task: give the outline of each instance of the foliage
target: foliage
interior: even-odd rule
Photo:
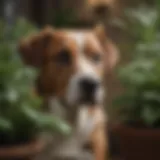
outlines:
[[[0,132],[0,145],[6,145],[16,143],[23,143],[33,138],[42,131],[50,131],[62,133],[69,133],[70,129],[68,125],[67,125],[57,117],[53,117],[53,115],[49,115],[41,111],[42,101],[39,96],[38,98],[32,90],[34,83],[35,76],[37,75],[37,71],[32,68],[26,67],[21,61],[18,55],[16,48],[16,44],[20,37],[24,36],[24,35],[35,31],[37,29],[29,23],[22,19],[16,22],[13,27],[6,31],[7,27],[5,22],[0,22],[0,73]]]
[[[135,125],[140,124],[146,127],[160,127],[160,50],[159,39],[160,41],[159,20],[160,16],[159,11],[155,8],[149,8],[144,6],[136,10],[130,10],[126,13],[129,17],[130,21],[129,29],[135,39],[134,49],[132,52],[133,58],[131,62],[120,69],[118,74],[123,85],[125,89],[125,93],[117,101],[119,104],[117,108],[123,121],[126,123],[131,123]]]
[[[76,17],[74,11],[71,10],[73,9],[67,9],[63,10],[59,10],[58,12],[54,17],[54,22],[53,20],[54,26],[58,27],[71,26],[76,22]],[[66,17],[67,14],[67,19]]]

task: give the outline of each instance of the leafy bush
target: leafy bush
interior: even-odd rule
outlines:
[[[134,49],[132,52],[133,58],[131,62],[120,69],[118,74],[123,85],[125,89],[125,93],[119,98],[118,102],[119,104],[117,109],[120,113],[120,116],[123,122],[128,123],[132,123],[132,125],[141,125],[144,127],[160,127],[160,47],[159,43],[160,37],[159,25],[160,15],[156,8],[148,8],[143,6],[136,10],[130,10],[127,14],[129,15],[129,19],[133,21],[130,22],[130,31],[135,39]]]
[[[0,132],[0,145],[10,145],[14,144],[27,142],[32,139],[36,137],[39,132],[44,131],[50,131],[69,134],[70,129],[68,125],[67,125],[57,117],[53,117],[53,115],[49,115],[45,113],[41,112],[42,100],[33,93],[32,89],[34,84],[34,80],[36,75],[38,71],[37,71],[32,68],[26,67],[21,61],[18,55],[16,48],[16,44],[19,38],[30,32],[36,31],[35,27],[29,23],[21,19],[16,22],[12,28],[10,28],[9,32],[10,33],[6,32],[7,26],[4,22],[0,22],[0,73]]]

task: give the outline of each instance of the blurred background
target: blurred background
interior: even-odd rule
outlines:
[[[51,25],[58,28],[93,28],[99,21],[105,25],[106,32],[106,36],[112,40],[120,51],[120,61],[114,72],[106,75],[106,81],[107,97],[105,101],[106,111],[109,116],[109,134],[111,155],[111,159],[131,160],[131,157],[137,160],[141,159],[142,160],[156,160],[160,159],[160,156],[158,156],[156,150],[160,149],[160,133],[159,129],[156,133],[150,133],[148,138],[148,131],[142,129],[140,135],[135,131],[129,130],[122,128],[117,130],[112,126],[118,126],[117,123],[122,122],[130,126],[135,126],[139,128],[146,128],[150,130],[160,127],[160,101],[160,79],[158,79],[160,74],[159,58],[160,49],[159,44],[160,36],[159,32],[160,28],[160,0],[22,0],[0,0],[0,20],[6,23],[5,27],[7,28],[6,35],[10,39],[11,34],[9,34],[12,28],[14,27],[14,34],[17,34],[17,42],[20,37],[20,27],[15,25],[18,21],[28,32],[34,28],[40,29],[47,25]],[[123,106],[127,106],[124,112],[121,107],[114,107],[118,104],[114,104],[116,98],[122,95],[126,89],[134,92],[134,96],[127,93],[131,97],[125,97],[123,100]],[[148,159],[144,156],[148,150],[156,151],[148,155]],[[147,148],[146,150],[141,150],[145,146],[155,146],[154,149]],[[135,137],[139,137],[138,138],[138,142],[144,145],[132,144],[137,140]],[[126,143],[120,142],[129,137]],[[156,159],[149,159],[155,154]],[[147,138],[151,142],[145,143]],[[132,153],[133,149],[138,154]],[[122,79],[118,77],[120,72]],[[153,78],[146,82],[149,77]],[[142,146],[137,149],[138,151],[136,151],[137,146]],[[131,148],[127,152],[126,148]],[[139,150],[144,154],[139,154]],[[146,136],[145,140],[141,139]],[[153,72],[153,76],[149,74]],[[156,110],[153,106],[157,106]],[[121,113],[123,112],[123,119]],[[132,136],[129,135],[131,131]],[[151,86],[148,88],[145,86]],[[124,70],[126,68],[129,70]]]

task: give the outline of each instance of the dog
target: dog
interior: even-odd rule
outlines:
[[[40,70],[36,83],[38,93],[44,98],[54,111],[55,115],[60,115],[70,123],[79,140],[78,142],[90,143],[94,154],[95,160],[105,160],[108,155],[108,145],[106,132],[106,115],[103,107],[104,91],[104,74],[112,71],[118,60],[118,52],[115,46],[106,36],[104,28],[102,25],[98,25],[92,29],[86,30],[79,30],[55,29],[49,26],[46,27],[39,32],[24,39],[23,37],[19,45],[19,52],[23,62],[27,65],[37,68]],[[63,114],[56,110],[62,105]]]

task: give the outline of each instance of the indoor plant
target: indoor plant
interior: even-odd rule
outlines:
[[[132,59],[130,63],[120,68],[118,72],[119,77],[123,85],[125,90],[122,96],[117,99],[114,110],[119,114],[120,123],[113,128],[113,132],[116,136],[120,145],[120,152],[122,157],[126,160],[147,160],[160,159],[159,149],[160,147],[160,48],[159,43],[160,37],[159,24],[160,16],[159,11],[155,8],[148,8],[143,6],[137,10],[130,10],[129,14],[132,14],[130,18],[132,21],[131,25],[133,28],[132,30],[130,26],[130,31],[134,36],[135,40],[134,49],[132,52]]]
[[[21,36],[36,29],[30,24],[23,20],[18,20],[12,28],[7,28],[6,24],[4,22],[0,22],[0,39],[1,43],[0,48],[0,107],[0,159],[25,159],[29,157],[34,155],[38,152],[43,148],[44,144],[41,138],[39,138],[41,131],[49,131],[68,134],[70,130],[68,125],[63,122],[59,119],[41,111],[41,101],[40,97],[37,97],[32,90],[32,84],[34,84],[34,78],[37,72],[31,68],[24,66],[20,59],[16,50],[16,43]],[[5,30],[9,29],[9,34]]]

